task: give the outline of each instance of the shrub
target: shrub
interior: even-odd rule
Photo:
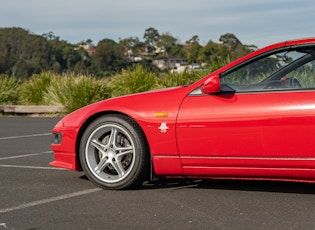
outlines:
[[[9,77],[5,75],[0,75],[0,104],[6,105],[13,104],[18,104],[19,102],[20,83],[17,79],[13,77]]]
[[[52,72],[45,72],[33,75],[30,79],[21,82],[15,78],[2,75],[0,75],[0,104],[20,104],[43,105],[60,105],[65,107],[66,114],[91,103],[112,97],[141,92],[154,89],[171,87],[181,85],[187,85],[199,79],[208,73],[200,71],[179,73],[165,73],[159,76],[155,73],[146,69],[140,65],[136,66],[123,70],[111,78],[104,78],[98,79],[93,76],[89,75],[66,74],[62,75],[56,74]]]
[[[47,89],[52,81],[55,81],[58,77],[57,75],[51,72],[44,72],[42,73],[33,75],[31,78],[23,83],[21,89],[21,102],[24,104],[38,105],[42,105],[46,103],[44,101],[42,96],[46,93]]]
[[[65,112],[69,113],[77,109],[94,102],[108,98],[110,94],[109,88],[107,86],[107,80],[97,80],[94,77],[81,75],[82,76],[76,76],[72,74],[68,74],[59,77],[56,81],[52,81],[44,96],[46,103],[52,105],[61,105],[65,106]]]
[[[185,71],[182,73],[172,73],[168,72],[160,76],[156,79],[158,88],[164,88],[177,86],[184,85],[188,85],[200,79],[201,77],[206,76],[207,73],[204,71],[196,71],[188,72],[190,71]]]
[[[122,70],[121,73],[117,74],[113,79],[110,84],[112,93],[111,96],[114,97],[123,95],[130,94],[147,91],[153,89],[154,89],[155,85],[156,85],[155,76],[152,72],[146,71],[141,65],[137,65],[134,67]]]

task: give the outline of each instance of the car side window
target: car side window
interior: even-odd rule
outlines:
[[[314,89],[315,87],[315,60],[313,60],[303,65],[286,75],[287,78],[294,78],[299,82],[301,86],[299,87],[304,88]]]
[[[275,52],[260,58],[238,68],[231,72],[221,74],[221,92],[237,92],[283,90],[291,90],[305,88],[315,88],[315,50],[311,48],[302,48],[294,50],[286,50]]]

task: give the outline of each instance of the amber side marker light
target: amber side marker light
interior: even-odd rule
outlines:
[[[157,112],[153,114],[155,115],[153,116],[158,117],[167,117],[170,115],[166,112]]]

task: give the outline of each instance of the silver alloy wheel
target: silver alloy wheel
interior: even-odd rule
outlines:
[[[101,181],[108,183],[116,183],[125,179],[133,168],[135,161],[135,146],[131,137],[128,131],[124,127],[114,124],[103,124],[96,129],[90,134],[88,139],[86,143],[85,152],[85,157],[87,165],[91,173],[97,178]]]

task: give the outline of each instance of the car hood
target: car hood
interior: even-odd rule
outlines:
[[[189,92],[187,86],[179,86],[175,87],[150,91],[134,94],[108,99],[88,105],[77,110],[65,116],[60,122],[64,126],[79,127],[90,117],[96,114],[101,113],[121,113],[129,116],[135,119],[145,119],[152,116],[157,113],[167,113],[169,117],[176,117],[180,104],[183,99]]]

